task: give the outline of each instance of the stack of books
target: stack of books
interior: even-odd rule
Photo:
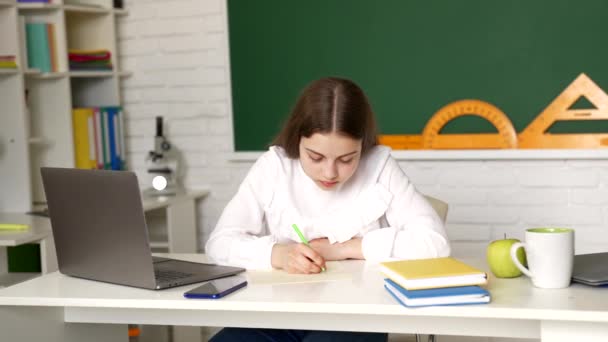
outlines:
[[[58,72],[58,67],[57,50],[55,38],[55,28],[53,23],[47,23],[27,22],[25,26],[27,53],[28,68],[37,69],[44,73],[51,72]]]
[[[16,59],[15,55],[4,55],[0,54],[0,69],[15,69],[17,68]]]
[[[102,49],[96,50],[79,50],[69,49],[69,60],[70,70],[78,71],[87,70],[112,70],[111,55],[110,51]]]
[[[490,302],[490,293],[479,285],[487,285],[487,274],[484,272],[451,257],[411,260],[403,260],[380,263],[380,270],[386,276],[384,287],[398,302],[407,307],[413,307],[443,305],[479,304]]]

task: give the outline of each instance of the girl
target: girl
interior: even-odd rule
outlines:
[[[391,258],[410,259],[449,256],[450,249],[443,223],[431,206],[410,182],[391,155],[389,148],[378,145],[374,114],[364,92],[353,81],[337,78],[325,78],[313,82],[304,89],[283,129],[276,138],[269,150],[260,157],[248,173],[235,196],[227,205],[206,245],[206,253],[216,263],[252,268],[277,268],[292,273],[318,273],[325,268],[325,261],[351,259],[379,261]],[[296,334],[282,337],[305,341],[307,334],[331,334],[332,340],[365,338],[375,340],[386,340],[386,334],[371,334],[328,332],[274,331],[269,335],[266,329],[223,329],[213,340],[225,341],[231,338],[273,340],[275,334]],[[295,223],[310,241],[310,246],[303,244],[292,227]]]

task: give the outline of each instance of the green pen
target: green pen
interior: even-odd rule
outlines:
[[[299,237],[302,243],[308,246],[310,246],[308,241],[299,229],[297,225],[296,224],[292,224],[292,226],[295,231]],[[323,272],[326,270],[325,267],[323,267],[321,268]]]

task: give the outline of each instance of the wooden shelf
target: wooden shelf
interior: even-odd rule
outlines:
[[[32,3],[18,3],[16,7],[20,10],[27,11],[47,11],[58,10],[62,8],[62,6],[57,4]]]
[[[121,77],[130,77],[132,76],[132,72],[130,71],[121,71],[117,72],[118,76]]]
[[[28,143],[33,146],[48,146],[52,145],[52,140],[44,137],[31,137],[28,139]]]
[[[27,76],[28,75],[40,74],[41,73],[39,69],[27,69],[22,72]]]
[[[122,17],[123,16],[128,16],[129,13],[128,10],[124,9],[116,9],[115,7],[114,11],[114,15]]]
[[[76,167],[72,120],[72,109],[76,107],[92,107],[119,106],[121,101],[119,77],[125,77],[128,73],[118,72],[120,68],[115,17],[127,12],[114,9],[112,0],[63,1],[59,0],[49,3],[18,3],[14,0],[0,0],[0,30],[3,34],[0,40],[0,50],[17,56],[20,63],[26,54],[26,44],[21,43],[25,22],[52,23],[54,30],[54,59],[58,72],[42,72],[38,69],[28,68],[23,63],[19,69],[0,69],[0,102],[8,115],[0,115],[0,136],[14,136],[17,143],[11,146],[16,149],[4,154],[0,160],[0,185],[5,195],[0,195],[0,208],[6,211],[23,212],[31,211],[32,203],[46,201],[38,169],[43,166]],[[111,54],[111,64],[116,70],[93,70],[69,71],[68,49],[83,50],[107,49]]]
[[[112,71],[70,71],[68,76],[75,78],[85,78],[104,77],[110,77],[114,76],[114,72]]]
[[[26,73],[27,76],[31,78],[38,79],[57,79],[64,78],[68,76],[68,72],[54,72],[46,73],[36,72],[34,73]]]
[[[50,3],[18,3],[14,0],[0,0],[0,52],[16,56],[19,67],[15,69],[0,69],[0,103],[3,109],[0,119],[0,137],[9,137],[12,143],[0,146],[0,208],[6,212],[23,213],[36,210],[37,204],[46,202],[40,171],[40,167],[51,166],[71,168],[76,166],[73,120],[73,108],[90,107],[121,106],[121,95],[117,35],[115,16],[127,13],[113,10],[113,0],[54,0]],[[26,33],[28,23],[49,24],[46,28],[49,50],[49,55],[54,72],[40,72],[49,69],[39,63],[37,68],[28,68]],[[92,70],[70,71],[69,49],[80,50],[106,50],[110,52],[110,63],[115,70]],[[0,287],[23,281],[37,275],[12,273],[0,271]],[[10,242],[15,246],[30,242],[23,239]],[[47,51],[40,51],[41,58],[47,58]],[[159,248],[166,248],[169,243],[162,243]],[[49,34],[49,27],[54,31]]]
[[[66,12],[78,13],[89,14],[107,14],[111,13],[111,9],[95,6],[73,5],[64,5],[63,7]]]
[[[16,74],[20,71],[18,69],[0,68],[0,75],[9,75]]]

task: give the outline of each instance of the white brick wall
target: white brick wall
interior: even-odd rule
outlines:
[[[209,187],[213,194],[199,206],[200,221],[199,226],[201,251],[204,242],[217,220],[224,206],[234,193],[252,163],[248,162],[230,162],[232,143],[228,56],[227,51],[227,25],[224,0],[132,0],[126,2],[130,15],[119,21],[121,60],[122,68],[133,72],[133,76],[123,81],[123,92],[127,123],[128,161],[137,172],[144,172],[144,155],[152,146],[155,115],[164,115],[168,123],[168,137],[182,153],[186,170],[185,185],[192,187]],[[577,229],[576,244],[577,253],[608,250],[608,162],[593,160],[486,160],[422,161],[401,161],[402,167],[421,191],[445,200],[450,204],[448,219],[449,235],[456,245],[458,254],[482,253],[488,241],[507,235],[522,239],[525,227],[548,225],[569,226]]]
[[[152,148],[155,129],[155,115],[165,116],[166,126],[165,133],[176,148],[181,152],[185,174],[184,184],[188,187],[209,187],[213,194],[200,204],[199,226],[201,251],[205,240],[243,173],[247,165],[231,165],[226,162],[232,145],[229,97],[226,15],[224,0],[133,0],[125,2],[130,14],[118,22],[120,61],[121,68],[132,72],[132,76],[122,81],[123,101],[126,114],[126,133],[129,165],[143,177],[145,173],[145,155]]]

